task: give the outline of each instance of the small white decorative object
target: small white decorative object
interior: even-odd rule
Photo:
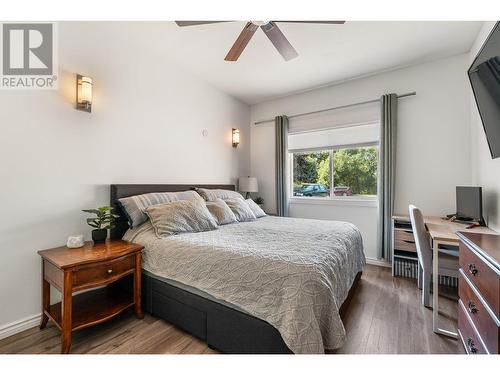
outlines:
[[[84,244],[84,236],[82,235],[71,235],[73,236],[69,236],[67,240],[67,247],[70,248],[79,248],[83,246]]]

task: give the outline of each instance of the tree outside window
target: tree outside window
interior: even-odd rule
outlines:
[[[306,197],[361,196],[376,196],[377,188],[378,146],[369,146],[367,147],[355,147],[293,153],[293,195]]]

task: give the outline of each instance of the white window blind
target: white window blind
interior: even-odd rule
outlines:
[[[290,134],[288,138],[288,151],[293,152],[307,150],[327,148],[335,148],[339,146],[367,144],[378,142],[379,138],[379,123],[370,123],[368,124],[322,130],[318,130],[302,133]]]
[[[377,102],[353,106],[346,108],[333,110],[305,116],[294,117],[289,119],[289,133],[295,133],[333,127],[341,127],[346,125],[373,122],[378,122],[380,118],[380,105],[378,101]]]
[[[289,151],[297,151],[311,149],[316,149],[334,147],[345,145],[361,144],[378,142],[379,138],[379,129],[380,107],[378,102],[377,102],[317,114],[313,115],[295,118],[290,119],[289,128],[288,147]]]

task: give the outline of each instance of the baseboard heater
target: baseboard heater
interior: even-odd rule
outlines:
[[[401,258],[396,256],[394,259],[394,276],[417,279],[418,275],[418,263],[417,259]],[[445,276],[439,276],[439,284],[445,286],[453,287],[454,288],[458,288],[458,278]]]

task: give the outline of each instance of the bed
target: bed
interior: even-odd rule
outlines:
[[[248,222],[225,225],[214,231],[195,233],[185,233],[160,239],[155,236],[150,223],[146,223],[135,229],[129,231],[125,216],[116,203],[119,198],[151,192],[182,191],[192,189],[193,185],[111,185],[111,202],[120,216],[111,234],[111,238],[122,238],[145,245],[143,260],[143,308],[153,315],[164,319],[207,342],[210,347],[226,353],[322,353],[341,347],[345,339],[345,332],[340,316],[345,309],[365,263],[361,237],[356,227],[349,223],[273,217],[269,216]],[[200,187],[234,190],[234,185],[196,185]]]

